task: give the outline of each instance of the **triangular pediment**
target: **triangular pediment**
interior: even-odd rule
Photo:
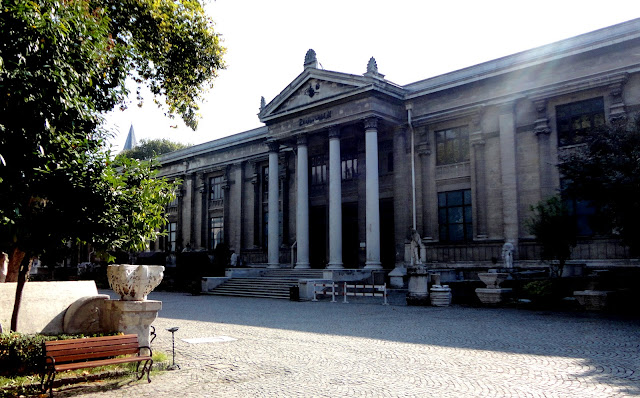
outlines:
[[[372,86],[372,80],[366,77],[315,69],[311,69],[304,72],[300,75],[284,90],[262,109],[259,115],[260,119],[263,121],[294,111],[302,110],[303,109],[355,94],[367,88]]]

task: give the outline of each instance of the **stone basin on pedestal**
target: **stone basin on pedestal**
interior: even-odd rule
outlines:
[[[478,298],[484,304],[498,304],[504,301],[512,293],[512,289],[508,288],[500,288],[500,284],[509,277],[508,273],[489,272],[487,273],[477,273],[480,280],[486,284],[486,288],[477,288],[475,291]]]
[[[105,306],[106,314],[104,321],[108,329],[125,333],[134,333],[138,335],[139,345],[144,346],[150,346],[149,331],[150,325],[157,317],[158,312],[162,307],[162,302],[155,300],[147,300],[147,296],[153,289],[159,285],[163,277],[164,266],[120,264],[118,265],[109,265],[107,272],[108,280],[111,287],[121,298],[120,300],[108,300]]]

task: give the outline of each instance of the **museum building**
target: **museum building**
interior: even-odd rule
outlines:
[[[218,243],[226,243],[246,264],[273,267],[391,269],[411,262],[407,243],[414,227],[426,248],[426,263],[449,267],[490,264],[500,261],[501,247],[507,242],[514,244],[514,261],[520,264],[538,264],[541,250],[525,226],[533,205],[557,193],[562,181],[556,166],[563,153],[579,145],[586,132],[603,124],[630,121],[640,110],[640,18],[627,22],[403,86],[387,81],[372,57],[361,76],[320,69],[313,49],[306,53],[302,73],[269,102],[262,100],[258,116],[265,126],[161,156],[160,176],[183,181],[177,198],[169,207],[168,237],[154,248],[175,253],[187,247],[212,251]],[[573,202],[581,237],[571,257],[577,262],[630,263],[628,249],[609,237],[595,235],[588,225],[591,208],[581,202]]]

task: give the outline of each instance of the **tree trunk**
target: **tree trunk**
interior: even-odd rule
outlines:
[[[20,270],[21,265],[26,253],[22,251],[16,247],[11,252],[9,257],[9,261],[8,270],[5,282],[18,282],[18,277]]]
[[[27,280],[32,263],[32,259],[30,255],[16,248],[13,252],[14,255],[19,255],[22,261],[19,264],[17,279],[17,283],[15,297],[14,305],[11,322],[11,331],[17,331],[18,314],[19,312],[24,286]],[[13,255],[12,258],[13,261]]]

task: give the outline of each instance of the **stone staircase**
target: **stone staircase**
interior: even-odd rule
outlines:
[[[323,270],[319,269],[305,269],[301,270],[291,269],[269,269],[264,271],[263,275],[259,277],[234,277],[210,291],[206,294],[245,297],[267,298],[282,299],[290,299],[290,286],[297,286],[299,279],[319,279],[323,278]]]

